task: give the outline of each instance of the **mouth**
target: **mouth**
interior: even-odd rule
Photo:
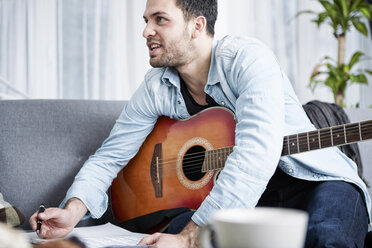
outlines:
[[[153,56],[157,54],[157,52],[158,54],[161,48],[162,48],[161,44],[155,43],[148,43],[147,45],[149,49],[150,56]]]

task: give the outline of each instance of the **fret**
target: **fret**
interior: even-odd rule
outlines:
[[[361,139],[360,126],[359,128],[360,123],[353,123],[344,125],[345,126],[346,134],[345,140],[347,140],[347,143],[352,143],[360,141]]]
[[[215,164],[214,168],[215,170],[219,168],[219,155],[220,149],[216,149],[218,150],[215,150]]]
[[[372,120],[368,121],[365,121],[361,122],[361,135],[363,140],[370,139],[372,139],[372,129],[371,131],[372,125]]]
[[[345,144],[345,134],[344,136],[345,131],[345,127],[343,126],[336,126],[331,128],[332,132],[332,137],[333,143],[332,141],[332,146],[336,146]]]
[[[208,165],[208,151],[205,151],[204,156],[204,160],[202,168],[203,166],[202,171],[203,172],[204,172],[208,171],[208,167],[207,169]]]
[[[229,149],[223,149],[222,155],[224,156],[222,156],[221,167],[219,168],[223,168],[226,160],[227,160],[228,155],[233,151],[230,151],[230,147]]]
[[[215,150],[211,150],[211,159],[210,163],[211,161],[210,166],[210,170],[214,170],[215,164],[214,166],[215,162],[215,157],[214,159],[215,154]]]
[[[331,146],[333,146],[333,130],[334,129],[330,128],[330,134],[331,142]]]
[[[223,168],[224,166],[224,164],[227,158],[226,153],[226,149],[221,149],[220,156],[221,156],[220,161],[219,168]]]
[[[309,142],[310,150],[312,150],[319,149],[320,147],[319,134],[318,130],[314,131],[309,132]]]
[[[227,154],[228,151],[225,149],[223,149],[222,152],[221,160],[221,164],[220,168],[223,168],[224,166],[224,164],[226,160],[228,155]]]
[[[221,155],[222,149],[218,149],[217,152],[217,159],[216,166],[217,164],[216,168],[217,167],[216,169],[221,167]]]
[[[230,152],[231,154],[233,150],[233,147],[230,147],[229,150],[228,149],[225,153],[224,162],[226,161],[228,156],[229,156]]]
[[[211,151],[206,151],[206,157],[205,155],[206,159],[205,159],[207,167],[206,170],[209,171],[209,164],[211,163],[210,158]]]
[[[317,132],[318,130],[318,139],[319,145],[319,149],[322,148],[321,143],[320,139],[321,141],[320,135],[320,131],[318,128]]]
[[[362,136],[361,127],[361,122],[358,123],[359,129],[360,142],[362,140]]]
[[[329,128],[325,128],[323,129],[319,129],[319,134],[321,146],[321,148],[331,147],[332,146],[331,129]]]
[[[219,168],[222,168],[224,164],[224,163],[226,160],[224,157],[224,149],[222,149],[220,150],[219,159]]]
[[[284,136],[283,141],[283,147],[282,151],[281,156],[285,156],[288,155],[288,147],[287,143],[288,144],[287,140],[287,136]]]
[[[299,134],[297,134],[297,146],[298,152],[300,152],[299,141]]]
[[[347,142],[346,129],[346,125],[343,125],[343,133],[344,131],[343,135],[344,133],[344,138],[345,144],[349,143]]]
[[[309,132],[305,133],[307,134],[307,139],[308,151],[310,151],[310,143],[309,136]]]
[[[290,146],[289,142],[290,144],[289,137],[290,136],[286,136],[287,138],[287,143],[288,151],[288,155],[292,154],[290,152]]]
[[[298,144],[297,139],[297,135],[295,134],[296,135],[292,135],[288,136],[289,150],[290,152],[288,153],[292,154],[297,153],[299,152],[297,142]]]
[[[207,171],[210,171],[211,169],[211,152],[209,149],[208,153],[207,166]]]
[[[211,170],[215,170],[216,168],[216,157],[215,159],[216,150],[212,150],[212,154],[211,157],[212,155],[211,166]]]
[[[308,137],[308,133],[302,133],[298,134],[299,152],[303,152],[311,150],[310,149]]]

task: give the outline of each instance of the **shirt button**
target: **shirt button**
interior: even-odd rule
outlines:
[[[222,100],[221,105],[224,106],[225,104],[224,100],[223,102]]]
[[[181,101],[180,100],[176,101],[179,103],[177,104],[181,104]]]
[[[289,173],[293,173],[293,169],[289,169],[288,171]]]

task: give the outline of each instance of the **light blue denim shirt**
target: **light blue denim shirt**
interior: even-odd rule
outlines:
[[[235,113],[236,124],[235,145],[233,151],[228,158],[215,186],[192,217],[196,224],[203,225],[214,211],[225,208],[254,208],[278,166],[292,177],[315,181],[326,180],[342,180],[353,183],[362,190],[370,217],[371,201],[365,185],[357,174],[356,164],[346,156],[337,148],[328,148],[289,156],[281,157],[283,135],[293,134],[314,129],[296,96],[288,79],[280,67],[274,55],[266,46],[254,39],[227,36],[220,41],[214,40],[208,80],[205,90],[217,103],[230,109]],[[93,218],[98,218],[107,210],[108,197],[106,192],[117,174],[137,152],[146,137],[151,131],[158,117],[164,115],[176,119],[184,119],[189,117],[180,89],[180,81],[177,71],[173,68],[153,68],[146,75],[144,81],[124,108],[109,136],[98,150],[86,162],[76,177],[60,207],[63,207],[68,199],[76,197],[84,202]]]

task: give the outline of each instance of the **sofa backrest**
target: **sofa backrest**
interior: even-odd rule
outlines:
[[[24,214],[26,221],[20,228],[30,229],[28,219],[38,209],[40,202],[48,206],[58,206],[63,199],[75,176],[83,164],[100,146],[111,130],[125,103],[121,101],[62,100],[8,100],[0,102],[0,191],[7,201],[19,209]],[[86,225],[100,223],[105,220],[88,220],[79,225]]]

